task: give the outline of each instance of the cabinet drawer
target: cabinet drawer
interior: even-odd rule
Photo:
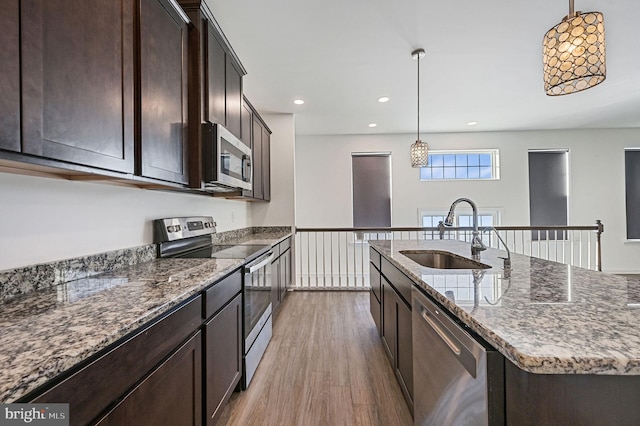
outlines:
[[[385,258],[381,257],[381,272],[404,300],[407,305],[411,307],[411,290],[414,282],[406,276]]]
[[[72,424],[87,424],[93,420],[114,401],[120,397],[151,370],[201,325],[201,315],[202,305],[201,296],[197,296],[168,315],[132,334],[119,344],[46,392],[28,402],[41,403],[69,403],[72,416]]]
[[[381,255],[374,249],[370,247],[369,252],[370,262],[374,264],[379,271],[381,267]]]
[[[236,295],[242,290],[242,273],[240,268],[233,273],[225,278],[217,282],[205,291],[205,303],[204,318],[208,318],[214,314]]]

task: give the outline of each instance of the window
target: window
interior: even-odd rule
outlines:
[[[487,226],[499,226],[500,211],[494,210],[483,210],[478,212],[478,227],[481,232]],[[423,227],[438,227],[439,222],[445,220],[447,213],[422,211],[420,214],[421,223]],[[464,210],[461,214],[456,213],[453,227],[467,227],[471,228],[473,225],[473,214],[467,214]],[[469,242],[471,241],[471,230],[462,230],[451,233],[447,236],[445,233],[445,239],[457,239]],[[493,233],[485,233],[482,237],[482,241],[488,245],[492,244]],[[432,238],[435,239],[439,238],[437,231]]]
[[[352,153],[352,185],[353,207],[353,227],[391,227],[391,153]]]
[[[478,151],[432,151],[429,155],[429,161],[428,166],[420,168],[420,179],[423,181],[434,180],[494,180],[499,179],[499,155],[498,150],[480,150]]]
[[[625,185],[626,207],[626,235],[629,240],[635,240],[640,239],[640,185],[637,184],[640,182],[640,149],[625,149]]]
[[[529,188],[530,210],[530,226],[566,226],[568,222],[568,150],[558,150],[556,151],[529,151]],[[566,232],[549,233],[540,231],[532,231],[532,237],[533,241],[544,240],[559,240],[566,239]]]

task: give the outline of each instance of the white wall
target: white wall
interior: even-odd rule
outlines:
[[[152,220],[156,218],[195,215],[211,215],[218,222],[218,232],[251,226],[251,203],[183,193],[146,190],[136,188],[97,183],[77,182],[47,178],[0,173],[0,223],[2,227],[0,243],[0,270],[153,243]]]
[[[295,122],[293,114],[274,114],[260,113],[272,132],[270,140],[271,164],[271,202],[267,203],[261,202],[254,202],[252,208],[252,221],[255,226],[291,226],[295,224]]]
[[[640,146],[640,129],[605,129],[601,130],[574,130],[566,131],[458,133],[435,134],[425,137],[433,150],[498,148],[500,152],[501,179],[497,181],[467,181],[419,182],[419,171],[409,166],[409,147],[416,136],[405,135],[298,136],[296,142],[296,173],[297,227],[352,227],[351,173],[351,152],[392,151],[392,226],[418,226],[418,210],[447,210],[454,199],[463,196],[471,198],[482,208],[496,208],[502,211],[502,225],[529,225],[528,190],[528,149],[566,148],[570,150],[570,202],[569,225],[589,225],[599,218],[605,225],[603,240],[603,270],[613,272],[640,272],[640,243],[625,242],[624,148]]]

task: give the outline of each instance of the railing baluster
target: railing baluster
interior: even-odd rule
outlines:
[[[365,289],[369,287],[368,250],[371,240],[432,241],[441,236],[437,227],[417,227],[409,228],[298,228],[295,237],[295,254],[299,259],[295,260],[297,267],[294,287],[301,289],[331,288],[350,289]],[[499,235],[503,237],[506,245],[513,252],[595,270],[600,268],[600,247],[599,247],[601,223],[597,222],[595,226],[570,226],[524,227],[514,226],[496,227]],[[448,227],[445,232],[445,239],[469,242],[471,227]],[[488,246],[500,250],[501,245],[493,235],[483,236]],[[353,249],[349,249],[349,244],[353,244]],[[327,233],[329,240],[327,248]],[[344,234],[344,248],[342,240]],[[587,232],[586,238],[582,235]]]
[[[587,265],[587,269],[591,269],[591,232],[587,231],[588,241],[588,252],[587,257],[588,255],[587,261],[588,261]]]
[[[340,287],[342,286],[342,282],[341,277],[342,279],[341,272],[341,251],[340,238],[341,232],[338,232],[338,239],[337,243],[338,251],[338,286]]]

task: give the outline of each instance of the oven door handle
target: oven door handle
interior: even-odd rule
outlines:
[[[270,264],[274,256],[273,252],[270,252],[267,257],[257,263],[245,267],[245,272],[251,274],[267,265],[268,264]]]

